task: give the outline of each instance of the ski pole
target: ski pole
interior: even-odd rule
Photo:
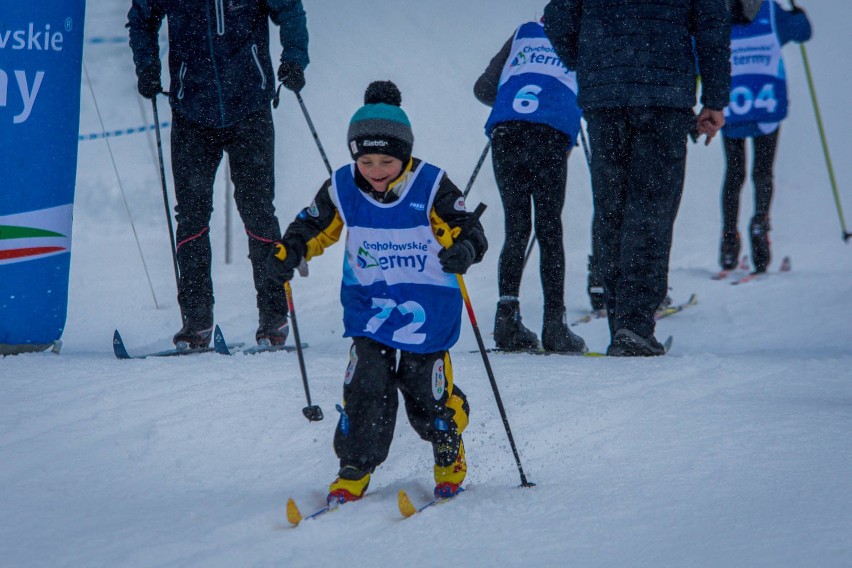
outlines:
[[[314,139],[327,170],[330,176],[332,173],[332,168],[322,145],[308,111],[301,96],[300,92],[294,92],[307,123],[310,131]],[[280,97],[280,91],[283,83],[279,83],[274,95],[272,103],[274,108],[279,107]]]
[[[495,378],[471,303],[464,280],[461,274],[456,274],[460,290],[466,309],[484,364],[495,399],[510,445],[520,476],[522,487],[531,487],[535,485],[527,480],[513,436]],[[452,236],[446,231],[439,229],[436,235],[442,245],[447,248],[453,244]],[[467,223],[473,223],[477,221],[487,207],[484,203],[480,203]],[[459,235],[460,237],[464,232],[463,228]]]
[[[467,198],[468,195],[488,153],[491,147],[491,140],[489,139],[481,154],[477,163],[469,180],[463,193],[463,197]]]
[[[842,237],[845,243],[852,237],[852,233],[848,232],[846,227],[841,203],[824,128],[820,112],[813,80],[806,49],[804,43],[799,44],[800,49],[809,89],[810,96],[815,115],[822,147],[829,177],[842,230]],[[797,9],[795,1],[791,0],[790,2],[792,9]]]
[[[332,168],[319,138],[316,130],[306,107],[300,93],[299,92],[295,92],[298,101],[307,123],[329,175],[332,175]]]
[[[174,270],[176,281],[176,285],[179,289],[180,282],[178,262],[176,256],[176,244],[169,203],[167,189],[161,138],[160,125],[158,114],[157,100],[156,95],[151,98],[152,104],[155,128],[158,158],[164,204],[169,233]]]
[[[312,405],[311,400],[302,346],[300,338],[290,283],[289,281],[284,284],[289,311],[290,316],[293,326],[294,337],[300,370],[307,402],[307,406],[303,408],[303,415],[310,421],[319,421],[323,419],[323,414],[321,408],[317,405]]]

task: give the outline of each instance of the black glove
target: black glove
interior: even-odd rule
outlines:
[[[159,93],[163,91],[160,76],[161,71],[159,66],[153,64],[147,66],[137,73],[138,77],[137,89],[141,96],[147,99],[152,99]]]
[[[268,278],[281,285],[291,280],[294,276],[294,270],[300,265],[300,258],[295,252],[288,250],[281,242],[276,242],[273,249],[267,257],[265,265]]]
[[[447,249],[443,249],[439,254],[439,260],[444,272],[458,274],[465,274],[468,268],[473,264],[476,254],[474,247],[468,240],[459,240]]]
[[[305,80],[303,68],[298,63],[291,61],[282,61],[278,70],[278,78],[289,91],[298,92],[305,86]]]

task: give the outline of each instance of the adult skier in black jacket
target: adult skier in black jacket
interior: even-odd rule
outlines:
[[[687,135],[692,127],[707,136],[707,144],[724,123],[723,109],[728,101],[730,79],[729,48],[730,25],[726,0],[551,0],[544,12],[545,30],[562,62],[578,72],[579,104],[588,123],[592,158],[592,181],[595,211],[594,229],[599,249],[611,337],[607,354],[620,356],[663,355],[664,349],[654,336],[655,327],[654,312],[666,296],[673,227],[683,189]],[[696,57],[701,74],[703,108],[696,121],[692,109],[696,101]]]
[[[298,92],[305,85],[304,70],[308,63],[306,17],[300,0],[209,0],[189,2],[180,0],[133,0],[127,21],[140,94],[149,99],[162,92],[158,35],[163,19],[168,17],[170,89],[169,98],[173,114],[171,150],[176,200],[177,259],[179,267],[178,297],[184,325],[174,337],[175,344],[185,343],[194,348],[209,345],[213,327],[213,294],[209,232],[214,178],[224,152],[228,153],[237,207],[243,221],[248,239],[259,314],[258,343],[284,344],[287,336],[287,304],[283,289],[266,277],[265,260],[273,243],[281,234],[274,206],[274,133],[270,105],[275,87],[269,42],[269,19],[279,26],[282,49],[278,78],[286,88]]]

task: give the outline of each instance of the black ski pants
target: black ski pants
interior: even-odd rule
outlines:
[[[726,172],[722,194],[723,233],[737,233],[738,217],[741,191],[745,183],[746,169],[746,138],[729,138],[723,136],[726,161]],[[774,177],[773,173],[777,144],[780,128],[776,132],[752,138],[752,142],[754,155],[751,176],[754,187],[754,219],[761,221],[768,219],[770,206],[774,190]]]
[[[209,235],[209,224],[213,208],[213,189],[216,173],[224,153],[228,153],[236,205],[246,231],[259,310],[286,315],[287,307],[284,290],[266,277],[265,260],[273,243],[282,237],[274,206],[274,133],[271,111],[266,108],[229,127],[213,129],[201,126],[174,112],[171,151],[176,200],[176,238],[179,272],[178,301],[184,314],[212,306],[214,300],[211,273],[211,247]]]
[[[563,237],[562,213],[566,192],[567,166],[569,151],[569,139],[565,134],[547,125],[520,121],[504,123],[494,128],[491,132],[493,168],[505,214],[505,238],[498,265],[498,288],[500,296],[518,297],[519,293],[525,254],[533,223],[533,205],[535,213],[535,235],[540,248],[540,274],[545,310],[560,311],[564,306],[565,263]]]
[[[674,223],[682,194],[685,171],[687,134],[694,117],[691,110],[650,107],[625,107],[609,109],[597,109],[586,112],[592,157],[592,180],[594,203],[593,231],[600,259],[596,259],[603,278],[611,337],[620,329],[625,328],[645,338],[653,337],[655,327],[654,312],[666,296],[668,281],[668,268]]]
[[[401,393],[410,424],[422,439],[431,443],[438,463],[439,453],[453,457],[450,462],[438,465],[448,466],[457,454],[462,432],[468,423],[469,407],[465,396],[453,381],[452,367],[448,351],[427,354],[399,351],[397,361],[397,350],[366,337],[355,337],[350,352],[350,361],[345,374],[343,394],[344,404],[334,438],[334,446],[341,467],[352,466],[363,471],[371,472],[386,459],[392,442],[398,408],[397,389]],[[444,448],[451,445],[456,450],[447,452]]]

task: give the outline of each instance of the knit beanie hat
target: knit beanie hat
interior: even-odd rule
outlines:
[[[370,84],[365,91],[364,104],[352,117],[348,131],[348,142],[351,155],[355,159],[364,154],[382,154],[391,156],[407,163],[411,155],[414,139],[410,122],[405,112],[400,108],[401,94],[397,86],[392,81],[377,81]]]

